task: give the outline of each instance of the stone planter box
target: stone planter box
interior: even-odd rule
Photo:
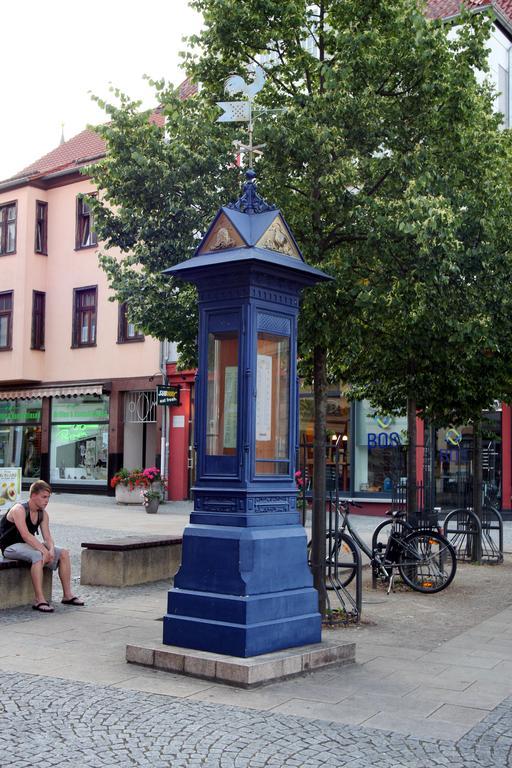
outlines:
[[[137,487],[132,490],[127,486],[122,484],[118,484],[115,489],[116,504],[137,505],[142,505],[141,489]]]
[[[136,487],[132,490],[127,486],[122,484],[118,484],[115,489],[115,495],[116,503],[130,505],[142,505],[142,498],[141,494],[142,488]],[[161,482],[155,482],[151,484],[151,490],[160,492],[163,500],[163,490]]]

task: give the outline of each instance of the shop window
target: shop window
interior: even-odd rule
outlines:
[[[109,404],[108,397],[100,395],[87,395],[77,398],[56,398],[52,399],[50,453],[50,481],[70,485],[76,484],[103,485],[107,482],[108,462],[108,426]]]
[[[351,493],[351,469],[350,457],[351,435],[350,403],[341,390],[329,393],[327,404],[327,430],[325,447],[327,492],[337,489],[341,492]],[[314,414],[314,406],[313,393],[304,387],[300,391],[299,407],[300,427],[299,458],[299,466],[305,475],[306,490],[311,491],[313,479]]]
[[[31,400],[8,400],[0,402],[0,468],[15,467],[21,467],[23,480],[31,481],[40,477],[41,467],[41,400],[36,398]]]
[[[144,341],[144,336],[135,325],[135,324],[129,321],[127,313],[127,303],[124,302],[119,305],[118,328],[118,343],[123,343]]]
[[[97,287],[87,287],[89,288],[74,289],[74,297],[73,336],[72,347],[92,346],[96,344],[97,302]]]
[[[32,314],[31,344],[31,348],[37,350],[44,350],[45,346],[45,298],[46,294],[43,292],[33,291]]]
[[[395,417],[379,413],[372,407],[368,401],[356,402],[356,439],[354,455],[354,478],[355,492],[364,494],[369,493],[381,493],[391,497],[394,484],[399,483],[404,473],[403,466],[403,447],[406,441],[406,433],[407,421],[406,417]]]
[[[76,226],[76,249],[81,249],[97,245],[97,236],[94,227],[94,220],[92,211],[90,206],[82,196],[77,196],[77,203]],[[95,197],[95,195],[90,195],[90,197]]]
[[[473,425],[458,426],[436,430],[435,483],[436,504],[444,509],[472,506],[473,462]],[[497,507],[501,507],[502,454],[501,410],[483,412],[481,421],[482,439],[482,474],[484,503]]]
[[[0,350],[8,350],[12,348],[12,335],[13,313],[13,292],[11,291],[0,293]]]
[[[35,252],[41,254],[47,255],[47,237],[48,215],[48,205],[46,202],[36,201],[36,217],[35,240]]]
[[[0,206],[0,255],[9,254],[16,252],[16,228],[17,206],[16,202],[13,202]]]

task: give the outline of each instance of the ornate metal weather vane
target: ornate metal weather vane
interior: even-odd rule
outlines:
[[[239,152],[248,152],[249,168],[253,169],[254,154],[260,154],[265,144],[253,146],[253,137],[255,114],[253,108],[254,99],[256,95],[264,86],[266,76],[262,66],[255,64],[248,67],[249,73],[253,72],[253,79],[248,83],[239,75],[232,75],[226,79],[224,87],[226,93],[231,96],[241,93],[248,98],[243,101],[217,102],[218,106],[223,110],[223,114],[218,118],[216,122],[248,122],[248,145],[238,141],[234,142]]]

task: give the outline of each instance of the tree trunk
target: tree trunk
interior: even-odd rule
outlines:
[[[473,505],[473,510],[481,522],[482,518],[482,442],[481,423],[478,421],[474,423],[473,434],[473,481],[472,485]],[[475,562],[480,562],[482,555],[482,543],[480,537],[475,537],[475,543],[472,560]]]
[[[407,421],[408,437],[407,460],[407,519],[411,524],[416,524],[417,520],[417,493],[416,454],[417,433],[416,428],[416,402],[414,398],[408,397],[407,404]]]
[[[315,414],[314,437],[314,463],[313,488],[311,565],[314,585],[318,592],[320,614],[325,615],[327,603],[325,580],[326,542],[326,503],[325,494],[326,484],[325,447],[327,423],[327,386],[326,363],[327,356],[325,348],[316,346],[314,350],[314,402]]]

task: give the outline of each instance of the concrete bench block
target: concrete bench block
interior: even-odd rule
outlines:
[[[81,558],[81,584],[122,587],[173,578],[179,567],[181,562],[181,539],[136,539],[133,536],[99,543],[84,543]]]
[[[18,561],[13,561],[5,560],[0,557],[0,609],[7,609],[29,605],[34,603],[34,595],[29,566]],[[53,572],[46,568],[43,570],[43,588],[46,599],[50,603],[52,596],[52,580]]]

